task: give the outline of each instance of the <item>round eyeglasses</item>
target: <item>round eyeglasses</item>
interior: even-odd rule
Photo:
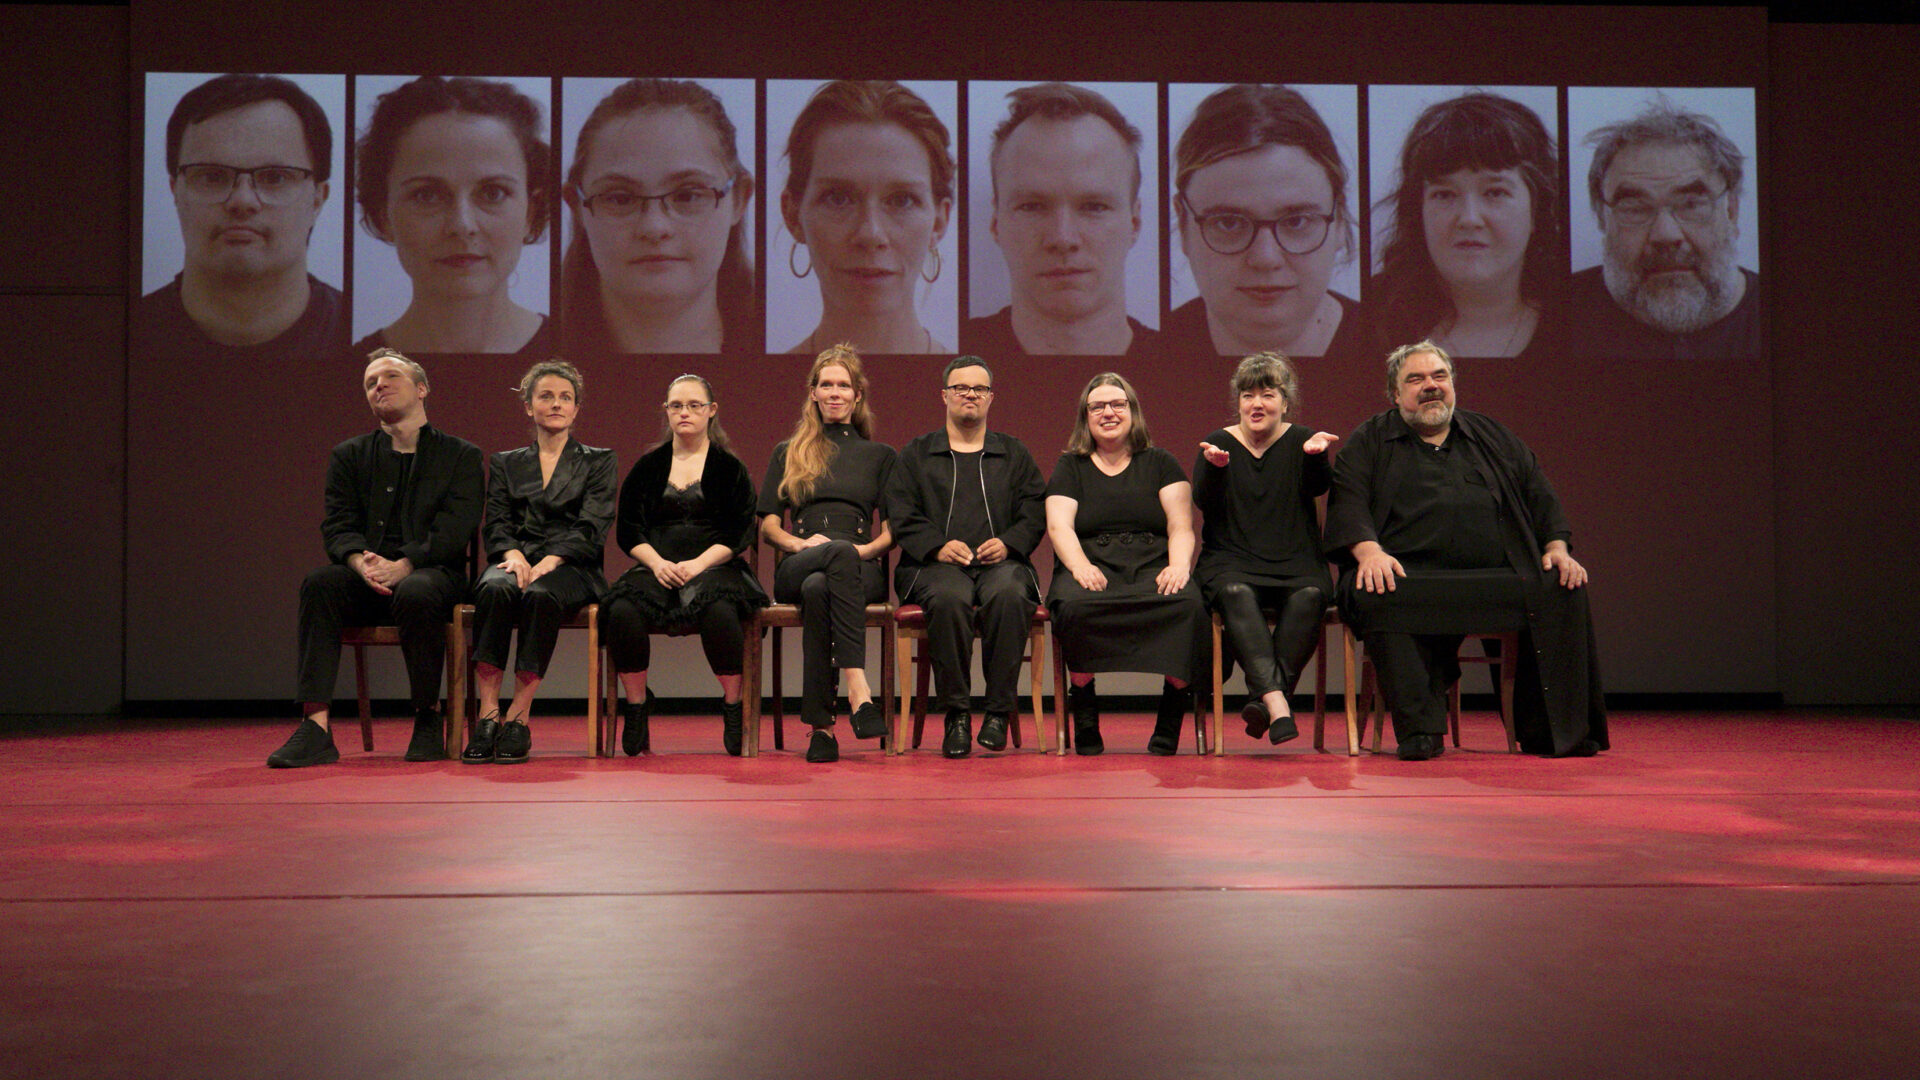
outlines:
[[[1235,211],[1201,215],[1181,195],[1178,202],[1198,228],[1203,241],[1210,250],[1223,255],[1237,255],[1251,247],[1262,229],[1269,230],[1283,252],[1294,255],[1307,255],[1319,250],[1325,243],[1338,214],[1304,211],[1292,211],[1276,219],[1260,219]]]
[[[295,201],[305,190],[305,183],[315,175],[313,170],[295,166],[269,165],[244,168],[212,163],[184,163],[176,167],[175,174],[185,198],[192,203],[207,205],[223,203],[229,199],[243,176],[247,179],[256,199],[265,205],[282,205]]]

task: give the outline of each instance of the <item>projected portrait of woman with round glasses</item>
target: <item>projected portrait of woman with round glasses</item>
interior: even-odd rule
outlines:
[[[617,83],[600,79],[568,79],[562,88],[568,114],[563,123],[574,131],[564,194],[572,229],[562,263],[563,339],[568,356],[619,353],[707,354],[756,348],[758,333],[753,262],[746,221],[756,184],[752,173],[753,89],[751,80],[696,81],[640,78]],[[575,126],[571,113],[584,102],[597,102]]]
[[[1176,139],[1173,157],[1173,309],[1164,328],[1163,344],[1169,356],[1232,355],[1278,349],[1295,358],[1350,355],[1359,344],[1361,331],[1357,302],[1342,292],[1357,293],[1353,220],[1349,200],[1350,173],[1340,146],[1353,144],[1357,97],[1353,86],[1204,85],[1178,84],[1169,87],[1169,114],[1192,117]],[[1339,136],[1324,117],[1335,119]]]

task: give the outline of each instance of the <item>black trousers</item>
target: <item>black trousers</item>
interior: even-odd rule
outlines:
[[[1032,571],[1026,564],[1008,560],[989,566],[960,566],[939,561],[917,569],[910,591],[902,600],[923,607],[927,616],[928,652],[935,679],[936,707],[943,712],[970,708],[971,659],[976,623],[981,637],[983,668],[986,678],[985,710],[1010,714],[1018,709],[1018,672],[1038,598]]]
[[[1246,671],[1249,693],[1256,698],[1274,690],[1290,695],[1317,645],[1327,598],[1320,588],[1309,586],[1295,588],[1231,581],[1220,585],[1214,597],[1214,605],[1221,615],[1225,640]],[[1279,615],[1269,637],[1264,608],[1271,608]]]
[[[839,669],[866,667],[865,605],[886,602],[887,588],[882,561],[862,562],[852,542],[836,540],[784,557],[775,573],[775,599],[782,603],[797,603],[803,610],[802,645],[802,720],[813,727],[831,725]]]
[[[298,612],[298,700],[304,704],[326,704],[331,701],[339,667],[341,629],[351,626],[396,625],[410,683],[411,704],[416,711],[433,706],[438,701],[446,648],[447,627],[454,606],[464,597],[465,587],[461,577],[444,567],[419,567],[400,582],[389,597],[375,592],[351,567],[335,563],[312,571],[302,584]]]
[[[475,618],[473,661],[504,670],[513,630],[519,629],[519,645],[514,670],[543,677],[552,658],[560,627],[600,595],[603,586],[594,571],[565,563],[520,589],[513,574],[494,566],[485,571],[474,588]]]
[[[1414,734],[1446,734],[1448,693],[1461,674],[1456,655],[1466,633],[1521,632],[1525,649],[1527,624],[1524,585],[1518,575],[1508,570],[1460,571],[1410,571],[1408,578],[1398,579],[1393,593],[1373,594],[1351,588],[1347,577],[1342,577],[1347,617],[1361,633],[1393,721],[1397,741]]]
[[[624,595],[602,604],[600,617],[612,664],[617,674],[649,670],[651,637],[656,630],[641,607]],[[719,601],[705,605],[694,621],[708,663],[715,676],[740,675],[743,669],[744,645],[744,616],[738,604],[730,601]]]

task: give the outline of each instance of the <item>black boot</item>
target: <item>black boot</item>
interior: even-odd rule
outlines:
[[[1104,744],[1099,727],[1100,718],[1095,684],[1090,682],[1083,686],[1071,686],[1068,692],[1069,708],[1072,716],[1073,732],[1076,753],[1083,756],[1093,756],[1103,752]]]
[[[1172,756],[1176,754],[1186,715],[1192,706],[1193,694],[1191,688],[1176,688],[1170,683],[1165,683],[1158,707],[1154,730],[1148,742],[1148,752],[1158,756]]]
[[[729,756],[741,756],[743,748],[743,724],[744,702],[723,702],[722,710],[723,732],[723,747]]]
[[[638,703],[628,700],[621,705],[621,713],[623,718],[622,749],[627,756],[636,756],[642,753],[650,753],[650,733],[648,724],[651,706],[655,696],[649,687],[643,701]]]
[[[424,762],[446,758],[442,715],[436,708],[428,707],[417,711],[413,732],[404,759],[409,762]]]

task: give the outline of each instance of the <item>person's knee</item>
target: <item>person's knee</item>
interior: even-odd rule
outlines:
[[[484,575],[475,588],[475,603],[481,605],[498,605],[511,604],[521,592],[512,575]]]
[[[564,606],[561,600],[543,580],[535,580],[523,592],[524,602],[537,613],[543,616],[557,618],[562,612]]]
[[[348,567],[338,564],[331,564],[313,569],[302,581],[300,595],[304,604],[345,594],[359,580],[359,575]]]
[[[417,619],[445,619],[451,606],[445,591],[434,581],[425,575],[414,574],[403,579],[393,588],[392,609],[396,622],[407,622]]]
[[[1296,590],[1287,598],[1286,611],[1288,615],[1312,617],[1324,612],[1326,604],[1325,594],[1319,587],[1307,586]]]

